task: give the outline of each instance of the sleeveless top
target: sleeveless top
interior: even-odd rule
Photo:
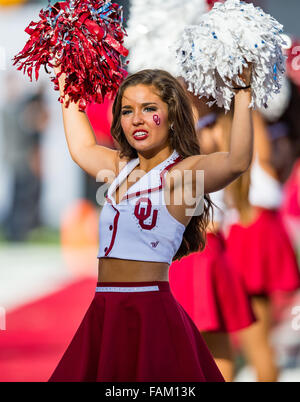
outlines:
[[[171,156],[151,170],[130,187],[118,205],[112,195],[119,186],[139,163],[139,158],[133,159],[122,169],[109,188],[105,203],[100,214],[99,229],[99,237],[100,243],[99,247],[98,258],[104,257],[143,261],[171,263],[173,258],[181,244],[185,226],[174,218],[169,212],[166,205],[164,196],[165,176],[168,170],[182,159],[175,150]]]
[[[279,181],[278,181],[265,171],[260,165],[257,156],[253,162],[251,169],[250,177],[249,200],[251,205],[260,207],[268,209],[276,209],[280,207],[282,200],[282,187]]]

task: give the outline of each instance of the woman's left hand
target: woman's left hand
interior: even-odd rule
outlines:
[[[244,67],[243,70],[243,71],[239,76],[241,80],[245,83],[245,86],[249,86],[251,84],[252,72],[252,63],[248,63],[248,67]]]

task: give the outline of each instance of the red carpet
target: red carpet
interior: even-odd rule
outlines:
[[[35,381],[40,382],[47,381],[55,368],[79,325],[94,295],[97,279],[86,278],[73,283],[58,291],[36,301],[27,304],[6,314],[6,331],[0,331],[0,382],[6,381],[10,382],[17,381],[26,382]]]

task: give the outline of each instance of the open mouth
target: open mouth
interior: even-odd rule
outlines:
[[[136,131],[135,133],[134,131],[133,138],[137,140],[142,140],[147,138],[148,136],[148,132],[144,131]]]

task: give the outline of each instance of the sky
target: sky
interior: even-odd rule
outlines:
[[[273,17],[279,20],[281,24],[283,24],[285,28],[285,32],[296,36],[300,39],[300,25],[299,21],[300,15],[300,0],[265,0],[265,11],[269,12]]]

